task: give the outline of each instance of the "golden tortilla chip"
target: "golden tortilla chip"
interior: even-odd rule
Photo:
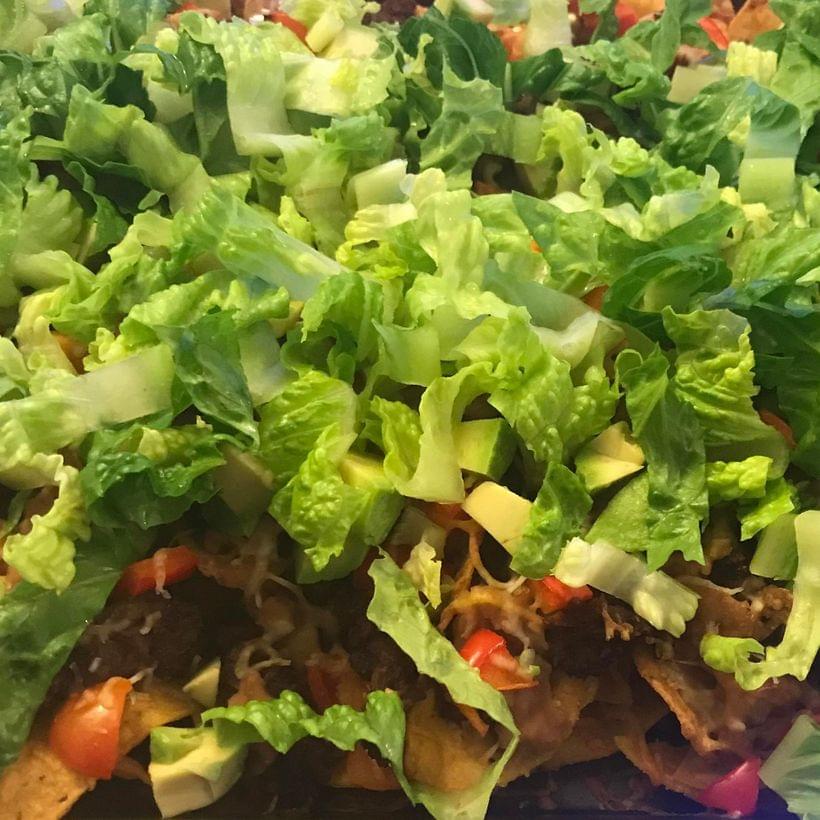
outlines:
[[[96,781],[67,768],[44,741],[30,739],[24,747],[19,757],[0,777],[0,820],[50,820],[64,816],[84,793],[93,789]]]
[[[736,759],[724,756],[699,757],[688,747],[674,747],[665,743],[648,743],[643,735],[620,736],[615,739],[619,749],[635,767],[647,775],[654,786],[660,786],[694,798],[717,779],[726,774],[739,763]]]
[[[144,687],[143,691],[135,691],[127,699],[120,731],[120,751],[124,756],[148,737],[152,729],[177,721],[189,716],[195,711],[196,707],[192,700],[177,688],[157,682],[153,682]]]
[[[769,6],[768,0],[747,0],[733,20],[729,23],[728,30],[729,39],[750,42],[760,34],[781,28],[783,24],[780,19]]]
[[[474,731],[461,727],[444,719],[437,714],[433,697],[429,696],[424,700],[414,705],[408,712],[404,764],[408,778],[434,788],[444,791],[456,791],[474,786],[487,771],[489,757],[492,750],[492,743],[483,739]]]
[[[635,653],[635,662],[639,673],[666,703],[679,720],[682,734],[701,755],[727,748],[726,743],[717,738],[718,731],[724,723],[720,699],[720,692],[716,686],[713,673],[699,666],[679,663],[673,660],[659,660],[649,650],[641,649]]]
[[[647,688],[635,705],[614,709],[610,703],[599,700],[589,705],[582,713],[570,736],[544,764],[543,769],[556,770],[565,766],[601,759],[616,753],[618,748],[614,737],[625,734],[642,736],[669,711],[663,701]]]
[[[84,793],[93,789],[96,781],[70,769],[52,752],[45,739],[46,727],[38,727],[24,747],[19,757],[0,777],[0,820],[56,820],[66,814]],[[120,733],[120,753],[125,755],[147,738],[153,728],[179,720],[192,714],[194,708],[192,701],[175,688],[155,682],[145,686],[143,691],[133,692],[126,701]]]
[[[594,678],[576,678],[560,675],[553,680],[541,681],[537,687],[509,694],[508,701],[515,720],[522,733],[518,748],[505,768],[500,783],[504,785],[521,776],[525,776],[554,756],[571,735],[583,709],[594,700],[598,687],[598,680]]]

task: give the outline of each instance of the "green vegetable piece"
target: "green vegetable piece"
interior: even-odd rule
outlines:
[[[458,463],[461,469],[487,476],[494,480],[499,480],[509,467],[516,451],[516,440],[511,428],[504,419],[482,419],[463,422],[455,426],[454,435]]]

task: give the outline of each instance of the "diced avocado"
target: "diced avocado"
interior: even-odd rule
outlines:
[[[216,731],[212,728],[201,727],[196,729],[172,729],[164,727],[153,732],[151,745],[152,759],[149,769],[154,798],[163,817],[172,817],[210,805],[223,796],[240,777],[247,746],[223,746],[218,742]]]
[[[725,78],[726,74],[726,68],[722,66],[715,66],[704,64],[699,64],[693,67],[687,66],[677,66],[673,74],[670,90],[667,97],[668,101],[679,104],[685,104],[692,100],[702,89],[711,84]]]
[[[607,487],[620,480],[639,471],[644,466],[644,456],[640,447],[633,439],[625,422],[618,422],[605,430],[581,449],[576,458],[576,471],[582,478],[588,491],[592,492]]]
[[[350,486],[369,491],[366,504],[350,532],[342,554],[332,559],[320,573],[316,572],[308,559],[301,552],[297,558],[296,574],[298,583],[313,583],[345,577],[359,566],[370,548],[383,542],[404,508],[404,498],[393,489],[389,480],[385,475],[381,461],[370,456],[348,453],[339,465],[339,471],[342,478]]]
[[[379,45],[379,32],[375,29],[370,27],[348,23],[336,36],[323,52],[322,57],[327,59],[348,58],[361,59],[369,57],[375,52]]]
[[[794,522],[796,517],[795,513],[786,513],[764,528],[759,538],[757,547],[749,567],[751,573],[758,576],[778,580],[793,580],[796,572],[798,558],[795,526]]]
[[[516,438],[511,428],[505,420],[498,418],[462,422],[455,427],[454,436],[459,468],[484,475],[495,480],[499,479],[510,466],[516,449]]]
[[[491,480],[481,484],[473,490],[462,505],[465,512],[478,523],[509,552],[513,553],[527,526],[533,503]]]
[[[646,522],[648,507],[648,476],[644,474],[632,480],[616,494],[598,517],[585,537],[588,542],[607,542],[627,552],[638,552],[646,549],[649,541],[649,534]]]
[[[183,686],[183,691],[204,707],[209,708],[215,707],[221,668],[221,659],[215,659],[195,675],[188,683]]]
[[[738,191],[744,204],[760,202],[765,203],[772,211],[788,207],[793,202],[795,195],[795,161],[793,157],[755,157],[745,156],[740,165],[738,180]]]
[[[272,474],[257,458],[232,446],[227,446],[223,452],[226,462],[214,472],[214,480],[226,505],[240,518],[252,517],[260,515],[267,510],[271,500],[273,481]]]
[[[368,456],[349,452],[343,459],[339,466],[340,475],[345,483],[356,488],[367,489],[377,489],[392,490],[392,486],[385,474],[381,460]]]

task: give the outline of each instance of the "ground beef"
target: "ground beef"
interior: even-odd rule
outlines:
[[[607,640],[603,608],[605,604],[609,619],[629,632],[631,642],[653,631],[649,625],[628,608],[609,596],[597,595],[589,600],[572,604],[548,621],[545,634],[547,645],[546,658],[552,668],[557,669],[568,675],[581,677],[600,673],[617,660],[629,644],[617,635]]]
[[[383,0],[379,11],[369,16],[369,22],[379,22],[400,23],[414,16],[417,3],[416,0]]]
[[[209,579],[198,575],[168,589],[169,598],[152,591],[137,596],[111,601],[85,631],[49,690],[45,703],[55,706],[64,701],[68,694],[115,676],[129,677],[152,667],[157,678],[184,684],[201,662],[223,654],[240,640],[248,640],[260,632],[246,611],[240,591],[225,589]]]
[[[395,690],[405,699],[411,701],[423,696],[425,687],[415,665],[391,638],[377,628],[366,616],[366,610],[372,593],[365,593],[354,589],[345,581],[334,586],[324,606],[336,616],[339,624],[339,641],[349,655],[352,668],[367,681],[373,689],[389,688]]]

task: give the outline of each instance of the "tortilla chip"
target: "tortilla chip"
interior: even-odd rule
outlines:
[[[93,789],[96,781],[71,770],[62,763],[44,741],[30,740],[24,747],[15,763],[8,767],[0,779],[0,820],[49,820],[63,816],[84,793]]]
[[[719,692],[713,674],[700,666],[680,663],[673,660],[659,660],[648,650],[642,649],[635,653],[635,662],[639,673],[666,703],[678,719],[682,733],[700,754],[706,754],[726,748],[726,743],[717,738],[718,731],[724,724]]]
[[[64,816],[84,793],[93,789],[97,781],[71,770],[52,752],[45,739],[46,727],[41,726],[35,731],[18,758],[0,777],[0,820],[54,820]],[[133,692],[126,701],[120,733],[120,753],[125,755],[147,738],[153,728],[179,720],[192,714],[194,707],[192,701],[175,688],[155,682],[145,686],[143,691]]]
[[[408,777],[425,785],[444,791],[456,791],[474,786],[487,771],[492,744],[471,730],[461,727],[444,719],[437,714],[433,697],[429,697],[411,707],[407,715],[407,728],[404,759],[404,765]]]
[[[728,27],[729,40],[739,40],[750,42],[763,33],[781,28],[783,24],[780,19],[769,6],[768,0],[747,0]]]
[[[594,678],[575,678],[558,674],[553,680],[541,681],[537,687],[510,693],[508,701],[515,720],[522,733],[519,746],[512,758],[506,766],[500,782],[504,785],[521,776],[527,775],[546,761],[552,758],[571,735],[583,709],[594,700],[598,687],[598,680]]]
[[[619,749],[614,738],[624,733],[642,736],[668,712],[666,705],[648,687],[634,706],[615,709],[608,703],[599,700],[589,705],[582,713],[570,736],[542,766],[547,770],[556,770],[565,766],[602,759],[616,753]]]
[[[654,786],[661,786],[696,799],[699,794],[716,780],[730,771],[739,764],[737,759],[725,756],[698,757],[689,747],[674,747],[665,743],[648,743],[643,735],[636,734],[627,736],[620,736],[615,739],[619,749],[633,765],[648,776]]]
[[[141,691],[134,691],[127,700],[120,731],[120,751],[123,755],[127,754],[149,736],[152,729],[180,720],[191,715],[197,708],[191,699],[175,687],[153,681]]]

